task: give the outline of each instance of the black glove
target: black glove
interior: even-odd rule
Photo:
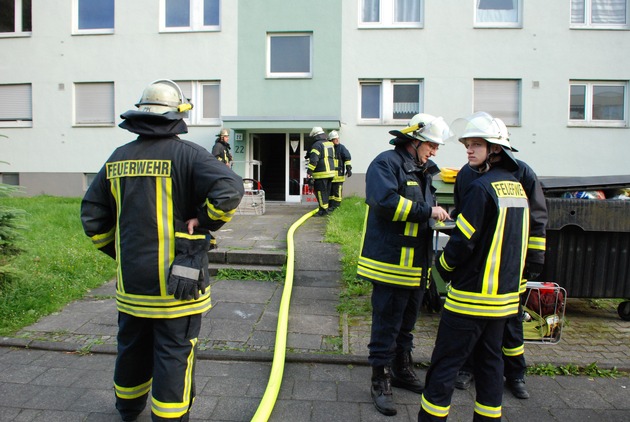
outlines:
[[[310,188],[313,188],[314,186],[314,180],[312,177],[307,179],[307,182]]]
[[[204,294],[209,285],[208,257],[207,253],[210,247],[210,240],[211,236],[204,234],[198,234],[188,235],[188,233],[177,232],[175,242],[176,255],[171,267],[168,283],[168,294],[172,294],[176,299],[185,300],[199,299],[200,293]]]
[[[536,280],[542,272],[543,268],[543,264],[533,263],[528,263],[526,262],[523,274],[523,278],[527,280]]]
[[[352,166],[348,165],[346,167],[346,171],[345,175],[348,177],[351,177],[352,175]]]

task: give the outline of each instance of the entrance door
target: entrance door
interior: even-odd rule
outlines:
[[[286,133],[259,134],[252,135],[253,147],[253,159],[260,161],[260,182],[265,193],[265,200],[285,201],[286,195]]]

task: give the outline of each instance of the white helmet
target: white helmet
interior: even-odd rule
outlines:
[[[509,133],[505,124],[501,119],[492,117],[491,115],[485,112],[477,112],[472,115],[462,119],[457,119],[451,127],[459,129],[458,138],[460,142],[465,143],[465,139],[470,138],[481,138],[486,140],[487,142],[503,146],[512,150],[509,140]]]
[[[320,127],[313,127],[309,135],[311,137],[313,137],[318,134],[323,134],[324,132],[322,128]]]
[[[429,142],[441,145],[454,135],[442,117],[436,117],[425,113],[421,113],[413,116],[409,122],[407,127],[399,131],[395,130],[388,132],[398,138],[390,141],[390,143],[395,145],[401,142],[417,139],[423,142]]]
[[[140,101],[135,106],[141,111],[162,114],[169,112],[183,112],[192,109],[192,104],[186,100],[179,86],[171,80],[161,79],[153,82],[144,89]]]
[[[330,132],[329,133],[327,138],[330,142],[331,141],[334,139],[339,139],[339,135],[337,131],[333,130]]]

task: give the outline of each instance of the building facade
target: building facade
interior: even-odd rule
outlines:
[[[0,136],[0,171],[3,183],[23,185],[26,195],[82,196],[93,177],[114,148],[132,140],[134,135],[117,127],[122,113],[133,108],[144,88],[153,80],[166,78],[177,81],[195,106],[188,120],[189,133],[182,136],[210,150],[221,127],[229,128],[236,173],[260,181],[268,200],[299,202],[312,126],[339,131],[340,138],[352,154],[354,176],[346,181],[345,194],[364,194],[364,174],[372,158],[389,147],[389,130],[404,127],[411,116],[422,111],[450,121],[482,109],[505,120],[519,158],[528,162],[541,176],[584,176],[627,174],[630,143],[628,90],[630,78],[630,0],[338,0],[307,1],[255,0],[72,0],[64,3],[39,0],[9,0],[0,2]],[[456,141],[441,147],[435,160],[440,166],[459,167],[467,162],[464,148]]]

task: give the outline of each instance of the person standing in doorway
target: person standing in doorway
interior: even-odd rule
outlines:
[[[308,157],[307,174],[309,179],[309,183],[313,186],[315,195],[319,204],[318,216],[325,216],[329,214],[329,199],[333,178],[336,173],[334,162],[334,144],[327,140],[326,134],[321,127],[313,127],[309,136],[315,140],[309,153]]]
[[[346,177],[352,177],[352,166],[350,153],[344,145],[340,143],[338,132],[334,130],[328,133],[328,140],[334,143],[334,155],[335,167],[337,171],[332,181],[331,192],[329,200],[329,210],[333,211],[340,206],[342,199],[343,185]]]
[[[390,141],[394,148],[381,153],[370,163],[366,175],[366,197],[367,211],[356,275],[372,283],[372,322],[368,361],[372,368],[371,387],[371,396],[376,409],[389,417],[397,414],[394,403],[391,385],[420,394],[425,386],[415,373],[412,360],[413,332],[430,273],[433,257],[432,239],[434,234],[429,224],[431,218],[442,221],[449,217],[447,211],[435,203],[432,176],[440,171],[431,159],[450,136],[450,129],[442,118],[426,114],[417,114],[409,121],[408,128],[388,132],[396,137]]]
[[[199,145],[179,138],[180,134],[187,133],[185,118],[192,105],[186,101],[179,86],[170,80],[158,80],[149,85],[136,105],[139,109],[124,112],[120,127],[138,135],[137,139],[116,149],[108,159],[91,184],[81,203],[81,218],[84,231],[98,249],[117,260],[116,304],[118,311],[117,355],[114,376],[116,408],[124,421],[135,421],[150,399],[152,421],[188,421],[190,409],[196,395],[194,378],[196,347],[203,313],[211,308],[207,254],[211,237],[209,232],[217,230],[230,221],[244,193],[243,180]]]

